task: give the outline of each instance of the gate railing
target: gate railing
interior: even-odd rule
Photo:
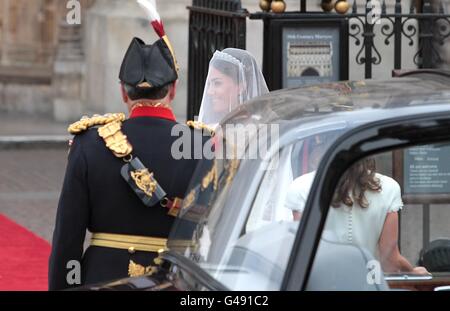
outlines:
[[[382,57],[374,41],[374,29],[380,21],[381,23],[381,34],[384,38],[384,44],[388,46],[394,41],[394,69],[401,69],[402,59],[402,39],[406,39],[409,46],[414,46],[414,40],[418,40],[418,48],[413,57],[414,63],[420,68],[435,68],[442,60],[438,47],[443,45],[450,35],[450,15],[444,13],[444,8],[442,2],[440,2],[438,12],[434,14],[430,1],[423,1],[422,12],[416,12],[416,2],[412,0],[408,14],[403,14],[401,0],[396,0],[395,3],[394,13],[387,13],[386,4],[385,0],[381,1],[381,14],[372,18],[374,15],[371,11],[371,7],[367,5],[364,13],[358,13],[358,1],[354,0],[351,13],[343,16],[349,20],[349,36],[355,39],[355,44],[359,49],[355,61],[357,64],[365,66],[365,78],[372,78],[372,66],[381,64]],[[372,1],[366,1],[367,4]]]

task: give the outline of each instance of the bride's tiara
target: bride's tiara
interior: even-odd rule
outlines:
[[[214,53],[213,58],[215,58],[222,59],[226,61],[230,62],[236,65],[241,66],[245,68],[245,66],[240,60],[229,54],[221,51],[219,51],[218,50]]]

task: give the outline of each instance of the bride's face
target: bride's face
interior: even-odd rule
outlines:
[[[225,113],[229,112],[230,107],[234,107],[237,105],[239,94],[239,87],[232,78],[224,74],[218,70],[211,66],[209,74],[209,81],[207,87],[207,95],[211,98],[214,112],[223,112]]]

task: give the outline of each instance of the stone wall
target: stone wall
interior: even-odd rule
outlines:
[[[121,100],[118,76],[120,65],[130,42],[134,36],[140,37],[147,43],[151,43],[158,39],[153,30],[149,25],[147,17],[134,0],[97,0],[94,6],[89,11],[87,15],[87,32],[85,38],[86,64],[87,73],[86,78],[86,84],[87,96],[84,109],[91,112],[102,113],[109,111],[124,111],[125,108]],[[174,109],[178,118],[184,119],[186,109],[187,85],[186,81],[187,73],[187,51],[186,47],[188,42],[188,12],[185,8],[191,1],[183,0],[172,0],[168,2],[158,1],[158,9],[164,22],[167,34],[173,44],[180,67],[180,76],[177,95],[174,104]]]
[[[69,88],[55,89],[51,82],[64,83],[64,79],[54,72],[54,66],[58,67],[57,60],[61,20],[65,21],[65,17],[67,13],[66,1],[58,0],[2,0],[0,4],[0,86],[0,112],[21,113],[46,116],[50,118],[57,116],[54,105],[55,97],[59,96],[61,91],[67,94],[74,85],[71,83]],[[80,0],[82,11],[90,6],[93,0]],[[71,114],[70,119],[76,117]]]
[[[0,94],[1,98],[0,103],[0,112],[3,113],[7,112],[10,113],[19,114],[24,113],[28,115],[32,115],[49,116],[53,113],[51,104],[53,96],[52,88],[50,84],[36,84],[10,83],[4,82],[0,84]]]

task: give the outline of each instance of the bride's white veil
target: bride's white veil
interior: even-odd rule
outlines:
[[[255,97],[265,94],[269,92],[265,81],[263,75],[252,54],[244,50],[233,48],[228,48],[221,51],[216,51],[213,56],[209,64],[209,69],[199,114],[199,121],[213,126],[217,125],[227,114],[238,106]],[[217,77],[217,73],[222,76],[229,77],[228,81],[234,82],[236,87],[230,88],[222,82],[218,81]]]

